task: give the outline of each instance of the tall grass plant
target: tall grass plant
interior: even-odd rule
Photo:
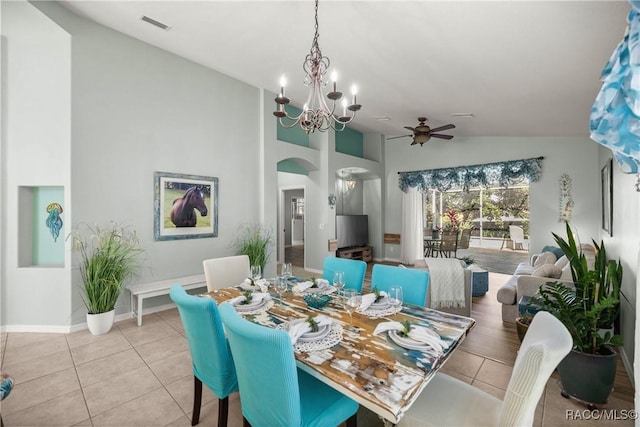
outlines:
[[[273,244],[273,233],[269,230],[258,224],[247,224],[240,227],[239,231],[234,244],[238,255],[248,255],[251,265],[260,265],[263,272],[266,264],[270,256]]]
[[[108,228],[103,228],[81,224],[72,233],[74,248],[78,250],[81,258],[80,269],[84,287],[82,296],[89,314],[96,314],[108,312],[114,309],[118,298],[122,290],[123,282],[135,274],[142,264],[144,251],[140,246],[139,240],[135,230],[114,223]]]

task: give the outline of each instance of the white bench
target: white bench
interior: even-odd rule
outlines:
[[[168,295],[171,287],[176,284],[180,284],[185,290],[188,290],[206,287],[206,282],[204,274],[195,275],[176,278],[152,282],[133,284],[128,286],[131,296],[131,305],[134,316],[136,317],[138,326],[142,326],[143,303],[144,299],[163,295]],[[137,298],[137,305],[135,303]],[[134,308],[137,306],[137,310]]]

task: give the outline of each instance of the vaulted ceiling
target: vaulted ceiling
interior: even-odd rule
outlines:
[[[619,1],[350,1],[321,0],[319,6],[320,47],[340,76],[339,87],[346,93],[352,82],[359,86],[358,101],[364,106],[353,124],[358,130],[379,132],[389,136],[407,134],[403,126],[417,126],[417,117],[426,116],[432,128],[453,122],[457,128],[447,132],[459,136],[588,136],[589,111],[601,84],[599,79],[602,68],[624,35],[630,4]],[[287,93],[300,106],[306,98],[307,91],[303,84],[302,63],[310,48],[314,30],[313,1],[265,1],[61,1],[65,7],[103,25],[253,85],[276,92],[280,75],[287,74]],[[164,31],[141,20],[143,15],[171,26],[170,30]],[[456,117],[451,113],[472,113],[472,118]]]

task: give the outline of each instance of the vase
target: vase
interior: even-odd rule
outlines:
[[[87,314],[87,325],[90,332],[94,335],[100,335],[108,333],[112,327],[114,321],[115,313],[115,309],[108,312],[95,314]]]
[[[562,396],[567,397],[572,397],[582,402],[593,405],[606,403],[611,392],[615,381],[617,354],[612,347],[604,346],[600,354],[589,354],[572,350],[560,363],[557,368],[562,386]]]
[[[524,322],[521,317],[517,317],[516,320],[516,329],[519,341],[522,342],[527,331],[529,326],[529,322]]]

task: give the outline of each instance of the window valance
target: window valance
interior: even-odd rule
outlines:
[[[399,187],[405,193],[409,187],[415,187],[420,191],[425,191],[431,189],[436,189],[443,192],[455,187],[461,187],[465,190],[475,187],[496,185],[507,186],[512,185],[527,179],[531,182],[536,182],[541,175],[543,157],[533,158],[475,165],[407,172],[399,172]]]

